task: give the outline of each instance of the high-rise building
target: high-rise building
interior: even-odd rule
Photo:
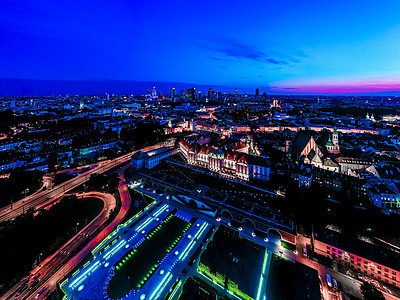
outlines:
[[[209,88],[208,91],[208,98],[211,99],[212,97],[212,88]]]
[[[317,111],[318,111],[319,107],[319,96],[314,105],[314,110]]]
[[[267,94],[265,91],[263,94],[263,101],[267,101]]]
[[[151,98],[154,99],[152,100],[157,99],[158,95],[157,97],[157,91],[154,85],[153,88],[153,89],[151,93]]]
[[[259,88],[256,88],[255,93],[255,97],[258,98],[259,96]]]
[[[186,96],[186,91],[185,90],[181,90],[180,95],[181,99],[184,99]]]
[[[238,89],[236,87],[235,91],[235,95],[237,98],[238,94]]]
[[[173,98],[171,99],[175,98],[176,94],[176,89],[172,87],[170,87],[170,98]]]
[[[201,91],[198,91],[198,99],[201,99]]]
[[[193,101],[195,101],[195,88],[190,88],[186,90],[186,97],[192,100]]]

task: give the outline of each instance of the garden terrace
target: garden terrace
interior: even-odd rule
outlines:
[[[295,299],[295,267],[293,263],[278,256],[273,254],[271,263],[267,285],[266,293],[269,299]]]
[[[160,262],[165,256],[179,241],[183,235],[189,228],[191,223],[186,222],[181,219],[170,214],[163,223],[159,225],[147,235],[145,240],[136,248],[130,251],[116,263],[115,275],[110,281],[108,285],[108,296],[115,299],[123,297],[133,289],[140,289],[150,277],[157,269]]]
[[[192,277],[188,278],[183,286],[182,290],[182,294],[179,296],[179,300],[192,300],[194,296],[195,295],[199,296],[195,299],[213,300],[218,298],[223,300],[227,300],[229,298],[224,297],[220,297],[218,291],[204,282],[196,278]]]
[[[231,198],[228,198],[225,203],[229,205],[234,206],[234,207],[242,210],[248,212],[250,211],[254,204],[249,204],[247,203],[243,200]]]
[[[214,280],[222,286],[226,285],[228,289],[243,299],[255,299],[258,288],[260,276],[264,258],[265,248],[249,240],[240,238],[238,232],[224,226],[220,226],[213,236],[213,240],[209,243],[206,249],[201,256],[199,264],[199,271],[208,277]]]

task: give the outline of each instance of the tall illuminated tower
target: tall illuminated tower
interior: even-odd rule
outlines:
[[[151,93],[151,98],[154,99],[152,100],[157,99],[157,91],[154,85],[153,88],[153,89]]]

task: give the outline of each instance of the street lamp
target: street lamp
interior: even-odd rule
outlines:
[[[77,231],[79,223],[76,223],[76,233],[77,235]]]

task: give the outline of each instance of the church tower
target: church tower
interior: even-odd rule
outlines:
[[[332,152],[337,154],[340,153],[339,143],[338,140],[338,134],[337,129],[335,126],[333,133],[332,134],[332,138],[333,150]]]
[[[338,133],[336,128],[335,126],[332,136],[332,142],[334,145],[338,145]]]

